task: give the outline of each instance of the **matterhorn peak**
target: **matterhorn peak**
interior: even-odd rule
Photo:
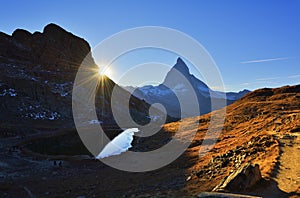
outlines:
[[[179,72],[184,75],[188,75],[190,74],[189,69],[184,61],[179,57],[178,56],[176,64],[172,67],[175,69]]]

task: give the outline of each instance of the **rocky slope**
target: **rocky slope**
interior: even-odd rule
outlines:
[[[155,103],[159,103],[163,104],[167,111],[169,115],[174,117],[181,118],[190,117],[205,114],[217,109],[224,107],[226,104],[230,104],[239,99],[244,95],[250,91],[244,90],[237,93],[233,92],[224,93],[219,91],[215,91],[211,89],[203,82],[190,73],[189,68],[181,58],[178,58],[176,63],[167,74],[165,78],[163,83],[157,86],[150,85],[136,88],[130,87],[126,87],[127,89],[134,90],[133,94],[139,98],[143,99],[151,104]],[[190,93],[195,93],[198,101],[199,106],[199,110],[195,111],[195,108],[187,106],[182,110],[177,95],[182,97],[181,101],[184,103],[186,101],[190,101],[192,97]],[[214,100],[215,104],[214,110],[211,105],[211,100]]]
[[[187,132],[195,127],[199,130],[190,147],[186,152],[188,161],[191,165],[186,172],[189,176],[186,186],[187,191],[197,194],[201,191],[209,191],[236,170],[247,163],[258,164],[264,181],[251,189],[231,189],[231,192],[240,192],[269,197],[291,197],[299,195],[300,192],[295,185],[299,184],[299,169],[295,164],[289,170],[290,174],[298,175],[298,179],[295,180],[296,176],[293,176],[293,188],[288,189],[280,187],[285,184],[276,184],[281,172],[287,170],[279,164],[287,164],[282,157],[282,152],[286,152],[286,147],[297,147],[296,142],[292,140],[299,139],[300,113],[300,85],[271,89],[267,88],[257,90],[247,94],[242,98],[231,105],[227,107],[226,119],[222,131],[213,149],[203,156],[199,158],[199,152],[205,133],[208,128],[211,114],[193,118],[184,119],[179,122],[166,124],[164,129],[169,132],[176,131],[179,125],[183,126]],[[289,145],[286,145],[286,140],[291,140]]]

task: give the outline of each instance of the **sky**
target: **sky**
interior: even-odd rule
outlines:
[[[244,89],[252,90],[264,87],[276,87],[287,85],[300,84],[300,1],[296,0],[268,1],[254,0],[237,1],[229,0],[225,1],[217,0],[184,0],[186,1],[166,0],[162,1],[156,0],[147,1],[133,0],[124,1],[120,0],[100,1],[66,0],[38,1],[28,0],[24,1],[8,0],[1,0],[0,31],[10,34],[17,28],[27,29],[31,32],[42,31],[44,26],[50,23],[56,23],[68,31],[83,38],[88,41],[92,48],[106,38],[123,30],[143,26],[162,26],[178,30],[190,36],[199,42],[210,54],[218,66],[227,91],[238,91]],[[120,83],[126,85],[143,85],[148,83],[157,84],[162,81],[167,72],[169,67],[175,64],[177,55],[159,51],[153,52],[145,50],[117,61],[111,68],[110,77],[116,81],[130,68],[145,61],[161,62],[165,67],[146,71]],[[201,79],[201,74],[194,74]],[[144,76],[150,77],[145,81]],[[192,68],[194,65],[187,64]],[[219,87],[211,87],[217,89]]]

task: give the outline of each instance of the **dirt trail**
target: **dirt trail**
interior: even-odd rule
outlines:
[[[300,196],[300,138],[299,134],[293,133],[295,134],[286,135],[278,139],[280,143],[280,155],[277,168],[275,169],[274,176],[268,181],[254,192],[251,193],[264,197],[262,198],[299,198]]]
[[[287,193],[300,193],[300,137],[298,133],[294,138],[290,137],[291,138],[285,138],[281,139],[281,144],[282,144],[281,148],[282,152],[278,162],[280,162],[279,169],[278,173],[274,179],[278,184],[278,188],[283,191]]]

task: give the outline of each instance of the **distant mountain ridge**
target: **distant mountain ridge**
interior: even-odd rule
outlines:
[[[183,109],[180,109],[180,103],[177,98],[176,94],[184,95],[183,98],[188,101],[190,96],[190,92],[195,92],[198,100],[199,105],[199,109],[200,115],[208,113],[213,110],[224,107],[224,104],[230,104],[244,96],[247,93],[251,91],[247,90],[244,90],[237,93],[233,92],[224,93],[219,91],[215,91],[211,89],[203,82],[191,74],[188,67],[183,60],[179,57],[176,63],[167,74],[162,84],[156,86],[148,85],[141,87],[133,88],[135,87],[124,87],[128,90],[132,92],[137,97],[144,100],[150,104],[159,103],[163,104],[166,109],[168,114],[176,118],[185,117],[198,116],[199,114],[191,109],[187,108],[187,110]],[[211,103],[211,98],[215,101],[216,107],[212,110]]]

